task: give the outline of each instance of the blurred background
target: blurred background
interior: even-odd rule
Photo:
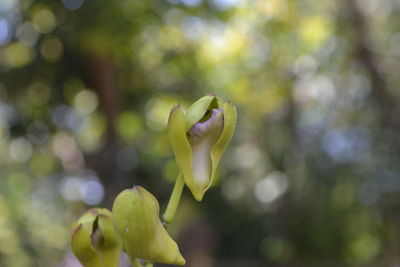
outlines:
[[[400,90],[400,0],[140,0],[0,0],[0,267],[79,266],[69,251],[69,226],[87,209],[94,206],[111,207],[114,197],[124,188],[141,185],[156,195],[164,209],[178,172],[166,134],[166,122],[171,107],[178,102],[186,107],[204,94],[214,93],[237,104],[238,124],[235,135],[219,166],[216,185],[206,193],[204,202],[196,202],[186,188],[177,217],[170,229],[191,267],[326,266],[400,266]]]

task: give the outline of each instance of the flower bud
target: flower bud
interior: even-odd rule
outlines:
[[[136,187],[122,191],[115,199],[112,210],[113,214],[113,224],[116,231],[121,238],[123,250],[127,253],[130,258],[141,258],[148,261],[168,264],[185,265],[185,260],[180,253],[177,244],[169,235],[159,219],[159,205],[157,200],[152,194],[142,187],[136,185]]]
[[[112,225],[111,213],[108,209],[92,208],[80,217],[78,221],[73,223],[72,227],[71,246],[73,252],[80,262],[86,267],[118,267],[119,249],[119,245],[117,237]]]
[[[221,99],[213,95],[209,95],[203,97],[193,104],[185,113],[182,107],[178,105],[171,110],[168,123],[168,130],[170,142],[180,169],[186,184],[191,191],[196,200],[201,201],[206,191],[212,184],[214,175],[219,162],[233,134],[236,123],[236,109],[232,103]]]

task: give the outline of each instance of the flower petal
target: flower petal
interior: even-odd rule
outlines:
[[[101,249],[105,249],[112,248],[118,245],[118,240],[112,225],[112,217],[107,217],[106,215],[100,214],[98,217],[98,224],[99,228],[101,231],[101,235],[103,236],[104,242]]]
[[[224,127],[222,133],[219,138],[217,142],[213,148],[211,152],[212,170],[211,179],[213,180],[214,175],[220,160],[223,154],[233,135],[235,129],[237,118],[237,114],[235,106],[229,101],[226,101],[223,108],[224,120]]]
[[[71,243],[71,247],[73,252],[80,262],[86,266],[99,266],[100,262],[97,256],[95,249],[91,245],[90,233],[83,227],[83,224],[77,224],[72,233]]]
[[[187,111],[185,115],[186,121],[186,132],[193,127],[194,124],[201,120],[207,111],[208,110],[214,108],[220,108],[219,104],[223,101],[214,95],[208,95],[201,98],[190,106]],[[215,102],[214,106],[209,107],[211,105],[214,100]]]
[[[112,226],[111,213],[108,209],[92,208],[80,217],[78,221],[73,226],[74,229],[72,234],[71,243],[72,250],[82,264],[87,267],[92,267],[105,266],[114,267],[118,266],[119,250],[119,242]]]
[[[141,258],[150,261],[170,264],[185,265],[185,260],[180,253],[177,244],[169,235],[160,221],[159,216],[159,205],[157,200],[152,194],[142,187],[136,185],[136,187],[122,191],[116,198],[113,205],[113,224],[116,230],[120,234],[125,252],[132,258]]]
[[[194,181],[197,187],[201,192],[205,192],[205,190],[212,182],[211,176],[212,172],[212,163],[210,155],[212,149],[218,140],[224,128],[224,121],[222,109],[213,109],[211,117],[207,120],[202,122],[197,122],[188,132],[187,136],[192,149],[193,158],[192,165],[192,170]]]
[[[170,143],[174,152],[177,163],[185,181],[185,183],[191,191],[193,195],[196,199],[201,199],[201,192],[197,188],[194,182],[192,174],[192,150],[186,136],[185,123],[186,125],[185,116],[183,110],[180,105],[178,105],[171,110],[168,122],[168,131]]]

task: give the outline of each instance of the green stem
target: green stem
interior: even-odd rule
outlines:
[[[177,178],[169,201],[165,212],[163,216],[164,221],[167,225],[168,224],[172,221],[174,217],[181,198],[182,193],[184,185],[184,181],[183,176],[182,174],[179,174]]]
[[[153,267],[153,263],[151,262],[147,262],[145,266],[146,267]]]

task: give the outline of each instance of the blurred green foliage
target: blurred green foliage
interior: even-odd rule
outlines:
[[[74,266],[69,251],[69,224],[89,207],[100,205],[109,207],[118,192],[135,184],[142,185],[154,193],[165,204],[177,171],[166,133],[166,121],[171,107],[178,102],[186,106],[205,94],[214,93],[225,99],[231,99],[238,107],[238,126],[233,141],[221,163],[215,187],[207,193],[202,203],[197,203],[187,194],[171,230],[181,242],[182,251],[190,266],[393,266],[398,263],[398,248],[400,244],[399,195],[400,190],[398,98],[400,60],[399,2],[395,0],[318,1],[314,0],[114,0],[0,0],[0,267]]]

